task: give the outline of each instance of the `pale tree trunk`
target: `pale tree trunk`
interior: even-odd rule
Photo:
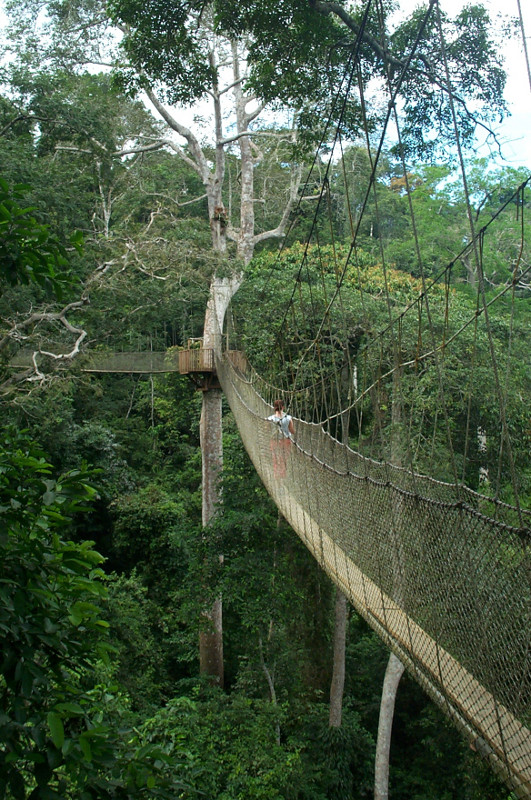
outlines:
[[[237,42],[232,41],[233,68],[234,87],[233,91],[235,104],[237,129],[239,135],[238,144],[240,152],[241,195],[240,208],[240,227],[237,240],[237,252],[239,257],[245,264],[249,263],[253,255],[254,247],[255,218],[254,209],[254,169],[255,163],[253,157],[250,137],[248,133],[249,125],[255,114],[248,114],[246,110],[249,101],[244,94],[241,81],[240,64]]]
[[[390,750],[395,703],[399,683],[404,671],[404,666],[395,654],[391,652],[384,678],[382,689],[375,761],[374,800],[387,800],[389,792],[389,770]],[[393,598],[399,605],[403,598],[404,561],[399,531],[394,527],[402,512],[400,498],[394,503],[391,535],[393,572],[394,576]],[[397,366],[393,375],[392,426],[391,435],[391,463],[398,466],[402,464],[402,443],[401,439],[402,411],[400,392],[401,371]]]
[[[342,720],[342,708],[345,678],[345,658],[346,636],[348,617],[348,607],[347,598],[340,589],[336,587],[335,614],[333,659],[333,670],[330,691],[329,727],[340,728]]]
[[[487,452],[487,437],[485,429],[480,426],[477,429],[477,441],[478,451],[480,455],[480,458],[484,458]],[[479,483],[481,488],[485,488],[485,486],[489,484],[489,472],[487,467],[482,464],[479,468]]]
[[[105,187],[101,172],[101,163],[97,162],[98,186],[101,203],[103,228],[103,234],[106,239],[108,239],[110,235],[110,225],[112,206],[112,189],[109,187]]]
[[[391,738],[395,704],[398,686],[405,667],[395,655],[391,652],[387,666],[382,689],[380,708],[375,764],[374,800],[387,800],[389,795],[389,765]]]

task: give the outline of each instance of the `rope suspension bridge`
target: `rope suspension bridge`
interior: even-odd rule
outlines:
[[[388,85],[389,110],[380,141],[374,146],[366,126],[366,152],[371,175],[356,211],[344,184],[351,236],[347,249],[336,244],[331,222],[325,249],[317,220],[332,217],[329,175],[335,163],[346,164],[341,131],[345,109],[354,86],[361,109],[366,108],[358,62],[355,57],[349,67],[333,143],[327,140],[328,164],[310,235],[301,255],[290,293],[286,293],[286,266],[280,257],[246,306],[245,286],[234,299],[227,319],[238,332],[253,308],[265,308],[241,336],[241,349],[259,358],[260,376],[239,351],[223,350],[221,330],[214,348],[216,372],[254,466],[278,508],[329,576],[419,683],[520,797],[531,798],[531,512],[524,502],[529,453],[529,351],[524,344],[522,363],[517,344],[522,332],[530,341],[529,323],[518,323],[518,301],[530,271],[525,239],[524,212],[529,199],[527,181],[520,185],[478,231],[472,213],[449,74],[446,89],[455,131],[455,151],[463,173],[468,223],[461,251],[443,268],[432,267],[417,233],[410,173],[401,157],[403,186],[409,205],[417,281],[397,292],[384,241],[379,240],[377,288],[360,244],[362,223],[370,215],[381,230],[381,189],[375,176],[389,120],[394,119],[399,152],[403,152],[395,89]],[[518,240],[508,279],[491,292],[486,291],[498,216],[511,207],[518,214]],[[274,400],[280,398],[294,419],[294,439],[279,442],[268,419]],[[465,263],[473,263],[473,299],[461,305],[453,277]],[[431,3],[422,24],[435,12],[443,63],[445,46],[439,10]],[[516,422],[524,419],[525,434]],[[260,346],[253,345],[259,329]]]

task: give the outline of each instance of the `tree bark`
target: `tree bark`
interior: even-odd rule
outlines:
[[[404,666],[395,655],[391,653],[388,663],[383,683],[380,710],[375,762],[374,800],[388,800],[389,792],[389,762],[392,728],[396,696],[400,680],[404,671]]]
[[[330,691],[329,727],[340,728],[342,720],[342,707],[345,678],[345,657],[346,635],[348,616],[348,605],[346,596],[337,587],[336,592],[333,658],[333,670]]]
[[[200,426],[200,437],[202,457],[202,513],[203,535],[207,536],[207,529],[217,514],[221,500],[221,474],[223,466],[222,435],[222,394],[220,389],[212,389],[203,393],[203,402]],[[208,676],[216,685],[223,686],[224,679],[222,621],[222,600],[219,596],[210,608],[203,610],[205,626],[200,632],[199,654],[200,658],[200,673]]]
[[[391,653],[388,662],[382,689],[375,761],[374,800],[387,800],[389,792],[389,759],[395,703],[399,683],[404,671],[404,666],[395,654]],[[392,559],[394,580],[393,593],[394,600],[399,603],[403,602],[404,572],[405,568],[399,522],[403,511],[400,497],[393,501],[392,528],[390,532],[390,540],[392,547]],[[395,357],[396,366],[393,375],[393,384],[391,446],[390,463],[400,466],[403,460],[402,431],[402,408],[400,382],[401,372],[398,353]]]
[[[222,393],[220,389],[210,389],[203,392],[202,410],[200,424],[200,439],[202,458],[202,514],[203,536],[208,535],[208,528],[218,513],[221,502],[223,459],[222,428]],[[216,141],[215,170],[204,175],[204,185],[207,193],[210,224],[213,250],[218,253],[226,253],[226,231],[227,223],[222,198],[222,188],[225,165],[225,149],[220,144],[222,137],[222,118],[219,89],[215,78],[212,87]],[[222,687],[224,682],[223,643],[223,621],[222,598],[218,596],[211,607],[204,609],[203,614],[206,625],[200,632],[199,652],[200,662],[200,673],[209,677],[212,682]],[[221,332],[226,304],[222,302],[223,292],[217,292],[216,276],[213,278],[205,316],[203,342],[203,347],[216,349],[220,344],[217,335]],[[214,52],[209,57],[215,75]],[[218,303],[222,306],[220,319],[218,315]]]
[[[254,160],[249,135],[249,124],[258,115],[259,110],[247,112],[249,98],[242,89],[238,45],[232,41],[234,102],[241,161],[241,187],[240,227],[237,235],[232,231],[223,200],[223,185],[225,173],[225,157],[228,140],[223,138],[223,120],[221,97],[225,90],[219,88],[216,75],[216,54],[213,47],[209,56],[213,79],[210,93],[213,100],[215,151],[213,168],[197,137],[177,120],[148,88],[148,95],[153,105],[165,122],[188,143],[188,152],[179,147],[175,151],[201,178],[207,198],[213,252],[226,255],[228,236],[236,241],[238,260],[246,264],[251,260],[256,242],[254,208]],[[202,457],[202,511],[203,535],[208,536],[208,528],[219,511],[221,500],[221,479],[223,467],[222,428],[222,395],[220,389],[210,389],[203,392],[203,399],[200,430]],[[225,313],[231,299],[241,284],[242,273],[236,273],[230,278],[221,278],[215,275],[212,281],[204,322],[203,348],[220,349]],[[209,676],[219,685],[223,685],[222,601],[219,596],[211,608],[203,610],[207,628],[200,632],[200,672]],[[292,191],[278,231],[266,232],[260,236],[264,239],[282,233],[296,194]]]

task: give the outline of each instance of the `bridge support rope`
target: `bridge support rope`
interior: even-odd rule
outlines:
[[[419,476],[367,459],[331,438],[317,425],[295,420],[295,442],[275,453],[271,425],[266,419],[271,412],[270,402],[256,391],[252,374],[233,367],[227,354],[216,357],[217,372],[248,452],[264,484],[285,518],[355,608],[403,662],[408,670],[503,777],[519,797],[531,798],[531,734],[529,728],[529,613],[531,606],[529,583],[529,531],[516,527],[514,511],[466,489]],[[393,574],[393,548],[399,546],[404,575]]]

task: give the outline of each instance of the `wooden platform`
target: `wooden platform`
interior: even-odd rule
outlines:
[[[181,374],[200,373],[211,373],[215,371],[214,358],[214,349],[199,347],[180,350],[178,354],[179,371]]]

